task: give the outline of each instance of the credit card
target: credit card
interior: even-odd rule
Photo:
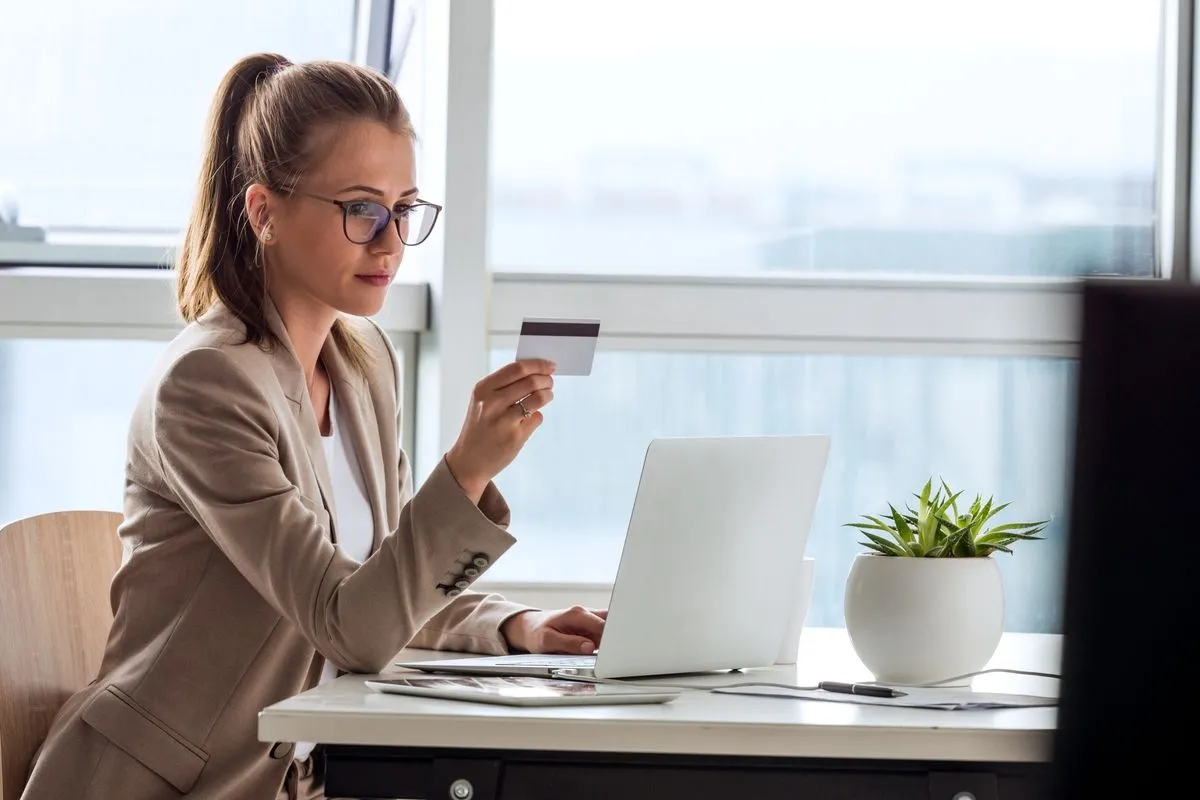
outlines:
[[[601,323],[597,320],[525,318],[522,323],[515,360],[535,358],[548,359],[557,365],[555,375],[590,375]]]

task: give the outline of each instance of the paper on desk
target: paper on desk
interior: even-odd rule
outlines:
[[[983,710],[1007,708],[1053,706],[1058,702],[1052,697],[1016,694],[990,693],[954,689],[921,688],[903,689],[907,694],[901,697],[889,698],[845,694],[815,689],[792,689],[780,686],[747,685],[714,689],[715,693],[761,696],[846,703],[944,710]]]

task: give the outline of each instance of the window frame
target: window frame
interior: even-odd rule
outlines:
[[[391,75],[407,66],[403,58],[407,33],[394,35],[401,25],[421,24],[425,38],[422,188],[450,211],[416,257],[412,281],[395,286],[379,320],[405,356],[405,443],[420,481],[430,472],[457,435],[471,388],[487,372],[491,347],[513,347],[521,318],[549,313],[602,319],[601,348],[694,351],[917,355],[975,355],[1075,357],[1081,280],[926,276],[832,275],[729,277],[491,271],[488,257],[494,0],[450,4],[423,0],[359,0],[356,7],[354,59]],[[0,242],[0,337],[170,338],[179,328],[170,299],[167,270],[145,269],[171,263],[163,248]],[[1155,279],[1194,281],[1200,274],[1200,258],[1192,246],[1200,222],[1192,210],[1197,187],[1190,167],[1198,144],[1193,122],[1196,29],[1193,3],[1164,0]],[[532,584],[480,584],[532,604],[605,600],[608,586],[557,581]]]

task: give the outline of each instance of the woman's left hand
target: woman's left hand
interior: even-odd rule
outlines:
[[[555,654],[592,654],[599,646],[607,615],[607,610],[591,610],[577,605],[566,609],[546,611],[527,611],[521,612],[505,621],[500,630],[512,650],[532,653]]]

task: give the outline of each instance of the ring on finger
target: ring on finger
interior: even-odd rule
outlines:
[[[531,416],[532,412],[525,406],[524,401],[525,398],[521,398],[516,401],[516,404],[520,409],[524,418],[528,418]]]

